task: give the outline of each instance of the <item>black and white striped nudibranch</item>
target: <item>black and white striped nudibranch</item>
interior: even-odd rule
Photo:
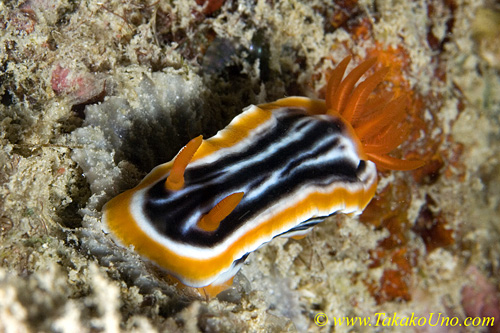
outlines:
[[[137,187],[120,194],[105,205],[103,218],[106,228],[121,244],[134,246],[135,251],[159,265],[186,285],[194,287],[212,287],[212,295],[220,286],[229,285],[248,254],[278,236],[301,236],[316,224],[335,213],[361,213],[374,195],[377,183],[376,165],[395,170],[409,170],[421,166],[423,162],[397,159],[386,155],[406,138],[409,128],[402,122],[405,115],[406,99],[403,95],[388,102],[391,97],[378,98],[370,95],[387,73],[387,69],[379,70],[355,87],[361,76],[375,63],[376,59],[368,59],[342,79],[351,57],[347,57],[334,70],[328,83],[326,101],[292,96],[273,103],[248,107],[225,128],[209,139],[203,140],[200,136],[190,141],[172,161],[155,167]]]

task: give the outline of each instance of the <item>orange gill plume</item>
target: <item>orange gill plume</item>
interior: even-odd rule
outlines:
[[[377,95],[371,95],[375,88],[381,83],[388,71],[387,67],[377,71],[355,87],[356,83],[366,71],[376,63],[377,58],[370,58],[353,69],[342,81],[343,75],[352,57],[348,56],[342,60],[332,73],[328,82],[326,96],[326,105],[328,109],[328,114],[339,115],[351,125],[359,141],[365,156],[379,167],[395,170],[411,170],[422,166],[425,162],[418,160],[402,160],[386,155],[400,145],[408,136],[410,129],[410,125],[404,121],[408,99],[406,95],[402,95],[393,99],[393,94],[388,92]]]

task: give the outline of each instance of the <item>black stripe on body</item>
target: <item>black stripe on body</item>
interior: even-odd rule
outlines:
[[[342,183],[360,183],[359,175],[365,170],[365,162],[359,160],[354,151],[344,144],[348,138],[341,120],[326,116],[310,116],[300,109],[285,108],[272,111],[277,121],[273,127],[253,139],[244,149],[228,154],[229,149],[218,149],[219,159],[209,164],[197,164],[193,167],[188,166],[185,175],[185,188],[175,192],[165,190],[164,185],[165,178],[154,185],[146,192],[143,212],[157,232],[175,241],[202,247],[211,247],[223,241],[240,227],[253,220],[279,199],[293,196],[297,192],[312,186],[318,188],[337,182]],[[234,211],[221,222],[219,229],[212,233],[206,232],[196,227],[196,222],[226,196],[241,191],[246,193]],[[354,158],[347,158],[346,152],[350,154]]]
[[[318,217],[312,218],[303,222],[299,224],[295,227],[287,231],[277,235],[273,238],[280,237],[288,237],[288,235],[297,234],[310,229],[316,225],[322,222],[327,218],[336,214],[337,213],[334,213],[328,216]]]

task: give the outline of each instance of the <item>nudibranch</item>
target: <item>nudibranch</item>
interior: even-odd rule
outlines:
[[[388,94],[373,96],[372,92],[384,78],[388,69],[379,70],[356,86],[362,75],[377,62],[374,58],[364,61],[342,79],[351,57],[346,57],[334,70],[328,82],[326,100],[316,100],[303,97],[287,97],[272,103],[248,107],[225,128],[209,139],[193,138],[172,160],[153,169],[138,186],[119,195],[107,203],[103,209],[103,220],[105,227],[122,245],[134,247],[135,251],[155,263],[187,286],[217,288],[229,284],[248,254],[278,236],[301,236],[327,217],[337,213],[360,214],[375,194],[377,182],[377,165],[386,169],[409,170],[423,165],[422,161],[397,159],[387,154],[402,143],[410,129],[403,120],[405,116],[406,96],[394,98]]]

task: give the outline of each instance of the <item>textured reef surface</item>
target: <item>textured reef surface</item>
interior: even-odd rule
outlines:
[[[235,0],[105,1],[31,0],[0,2],[0,280],[0,331],[4,332],[153,332],[157,331],[188,332],[255,332],[384,331],[383,318],[427,318],[413,326],[414,331],[500,332],[500,43],[500,5],[490,0],[340,0],[241,1]],[[381,171],[377,194],[360,217],[336,216],[315,227],[305,239],[276,239],[250,255],[230,288],[211,300],[192,288],[176,286],[162,271],[130,250],[119,247],[101,231],[101,206],[113,196],[136,185],[153,166],[171,159],[188,140],[198,135],[213,136],[247,105],[268,102],[290,95],[324,98],[326,81],[334,66],[347,55],[353,55],[353,66],[371,56],[378,56],[379,66],[391,66],[383,89],[411,97],[407,121],[413,125],[410,137],[397,152],[398,157],[422,158],[427,165],[410,173]],[[495,317],[495,327],[435,326],[436,316],[429,323],[430,313],[462,322],[468,317]],[[335,322],[343,318],[371,318],[372,327]]]

